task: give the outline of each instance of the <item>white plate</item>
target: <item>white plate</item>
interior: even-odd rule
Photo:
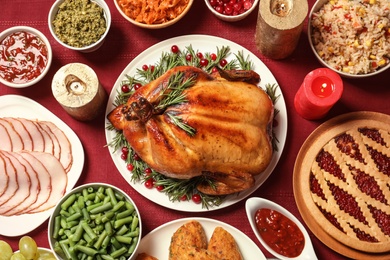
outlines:
[[[84,165],[84,151],[81,143],[79,139],[72,129],[50,111],[38,103],[26,97],[15,95],[4,95],[0,97],[0,117],[17,117],[50,121],[57,125],[67,136],[72,146],[73,162],[71,169],[67,174],[68,176],[68,181],[66,191],[67,192],[73,188],[80,176]],[[47,219],[48,219],[55,207],[43,212],[32,214],[25,214],[17,216],[9,216],[11,217],[0,216],[0,234],[11,237],[25,234],[33,230],[42,224]]]
[[[184,218],[169,222],[156,228],[148,234],[142,239],[139,247],[136,253],[146,253],[155,257],[161,260],[168,260],[169,249],[171,238],[175,231],[184,224],[192,220],[198,221],[203,227],[205,231],[208,242],[209,241],[213,232],[216,227],[222,227],[233,236],[241,252],[244,260],[261,260],[266,259],[263,253],[251,239],[236,228],[223,222],[212,219],[204,218]]]
[[[120,85],[126,74],[131,75],[135,75],[137,69],[140,69],[144,64],[148,65],[155,64],[161,56],[163,52],[169,52],[172,45],[176,45],[182,49],[191,45],[195,51],[215,53],[217,47],[229,46],[231,50],[231,55],[226,60],[235,58],[234,54],[242,51],[245,58],[249,56],[254,65],[254,70],[260,75],[261,79],[260,87],[265,88],[265,84],[278,84],[271,72],[259,58],[251,52],[243,47],[231,41],[217,37],[202,35],[189,35],[169,39],[159,43],[147,49],[130,62],[118,78],[111,92],[108,102],[106,113],[107,114],[115,108],[113,104],[118,91],[120,90]],[[114,152],[113,147],[109,147],[110,154],[117,168],[125,180],[136,190],[143,196],[160,205],[176,210],[188,212],[199,212],[220,209],[236,203],[247,197],[262,185],[272,172],[279,160],[283,150],[287,133],[287,114],[285,102],[280,86],[275,93],[280,96],[275,106],[280,112],[275,116],[278,122],[278,126],[274,128],[276,136],[279,141],[278,146],[278,151],[274,153],[273,157],[267,169],[261,174],[256,177],[255,186],[238,194],[231,195],[218,207],[202,208],[201,204],[196,204],[191,201],[179,202],[174,202],[170,201],[168,196],[163,196],[160,192],[155,189],[148,189],[140,182],[134,183],[131,179],[131,175],[124,162],[120,157],[121,151]],[[106,129],[106,137],[107,143],[111,143],[115,135],[115,131],[110,131]],[[106,126],[109,122],[106,117]]]

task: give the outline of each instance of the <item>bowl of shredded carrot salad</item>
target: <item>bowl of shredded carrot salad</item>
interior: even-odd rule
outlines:
[[[167,27],[175,23],[181,19],[189,10],[194,0],[157,0],[153,1],[137,0],[114,0],[115,5],[120,13],[125,19],[138,26],[143,28],[154,29],[158,29]]]

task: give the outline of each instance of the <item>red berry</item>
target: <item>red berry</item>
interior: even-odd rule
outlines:
[[[176,45],[172,45],[171,47],[171,51],[174,53],[178,53],[179,51],[179,47]]]
[[[222,61],[221,59],[219,63],[221,67],[225,67],[227,64],[228,63],[226,59],[222,59]]]
[[[187,54],[186,57],[187,62],[188,61],[192,61],[193,56],[191,54]]]
[[[137,161],[141,160],[141,159],[138,154],[134,154],[133,157],[134,160]]]
[[[134,169],[134,165],[132,164],[127,164],[127,166],[126,166],[129,171],[132,171]]]
[[[146,168],[145,167],[144,172],[146,175],[150,175],[152,172],[151,168]]]
[[[164,186],[163,185],[160,185],[156,186],[156,189],[161,192],[162,191],[164,190]]]
[[[200,65],[203,67],[207,66],[209,62],[207,59],[201,59],[200,61]]]
[[[151,189],[153,188],[154,184],[154,179],[152,178],[148,178],[150,179],[146,180],[144,184],[146,188]]]
[[[120,157],[121,157],[122,160],[127,160],[127,154],[123,154],[123,152]]]
[[[203,54],[200,52],[199,52],[196,54],[199,59],[202,59],[203,58]]]
[[[192,201],[197,204],[201,203],[201,196],[198,194],[193,194],[192,197]]]
[[[183,201],[187,201],[187,196],[184,194],[185,195],[181,196],[180,200]]]
[[[217,55],[214,53],[213,52],[210,56],[211,60],[215,61],[217,59]]]
[[[142,70],[147,71],[149,69],[148,64],[147,66],[146,64],[142,66]]]
[[[121,86],[121,89],[123,93],[127,93],[131,90],[130,89],[129,85],[125,84]]]
[[[139,83],[135,83],[133,86],[134,90],[137,90],[141,87],[143,86]]]

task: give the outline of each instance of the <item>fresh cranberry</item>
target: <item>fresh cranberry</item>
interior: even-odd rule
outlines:
[[[172,45],[171,49],[172,53],[178,53],[179,51],[179,47],[176,45]]]

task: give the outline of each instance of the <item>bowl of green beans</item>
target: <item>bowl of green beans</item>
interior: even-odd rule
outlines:
[[[58,260],[100,259],[107,260],[126,260],[135,258],[134,256],[141,239],[142,231],[141,219],[138,209],[133,201],[125,192],[114,186],[102,183],[90,183],[75,188],[66,194],[57,205],[52,214],[49,220],[48,231],[49,244]]]

